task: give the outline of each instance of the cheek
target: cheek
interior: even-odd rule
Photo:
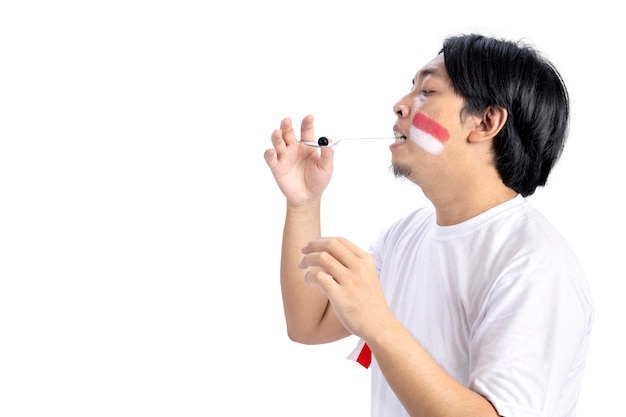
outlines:
[[[436,155],[440,154],[443,150],[444,145],[447,141],[449,137],[449,133],[447,129],[439,123],[420,112],[418,112],[414,116],[410,130],[410,139],[429,152]]]

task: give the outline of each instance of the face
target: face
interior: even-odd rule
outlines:
[[[454,93],[445,68],[443,55],[439,55],[417,72],[413,82],[413,88],[394,105],[394,111],[398,118],[394,128],[397,140],[390,148],[392,152],[392,164],[396,175],[412,178],[418,168],[436,164],[440,165],[451,159],[458,151],[458,147],[467,137],[469,130],[468,124],[462,122],[460,114],[464,104],[464,100]]]

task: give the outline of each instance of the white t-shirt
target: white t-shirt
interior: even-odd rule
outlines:
[[[427,208],[420,209],[395,223],[370,247],[388,303],[395,315],[441,366],[457,381],[487,398],[501,415],[507,417],[573,417],[585,364],[593,318],[593,309],[584,272],[569,246],[551,224],[522,197],[519,196],[458,225],[437,226],[434,210]],[[372,417],[409,416],[387,383],[373,357],[372,366]]]

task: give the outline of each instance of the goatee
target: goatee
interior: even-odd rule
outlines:
[[[393,173],[396,178],[401,179],[409,178],[411,174],[411,170],[409,167],[403,166],[395,165],[391,164],[390,169]]]

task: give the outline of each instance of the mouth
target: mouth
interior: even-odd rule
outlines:
[[[401,143],[406,141],[407,139],[407,137],[401,133],[395,130],[394,131],[394,135],[396,144],[397,143]]]

